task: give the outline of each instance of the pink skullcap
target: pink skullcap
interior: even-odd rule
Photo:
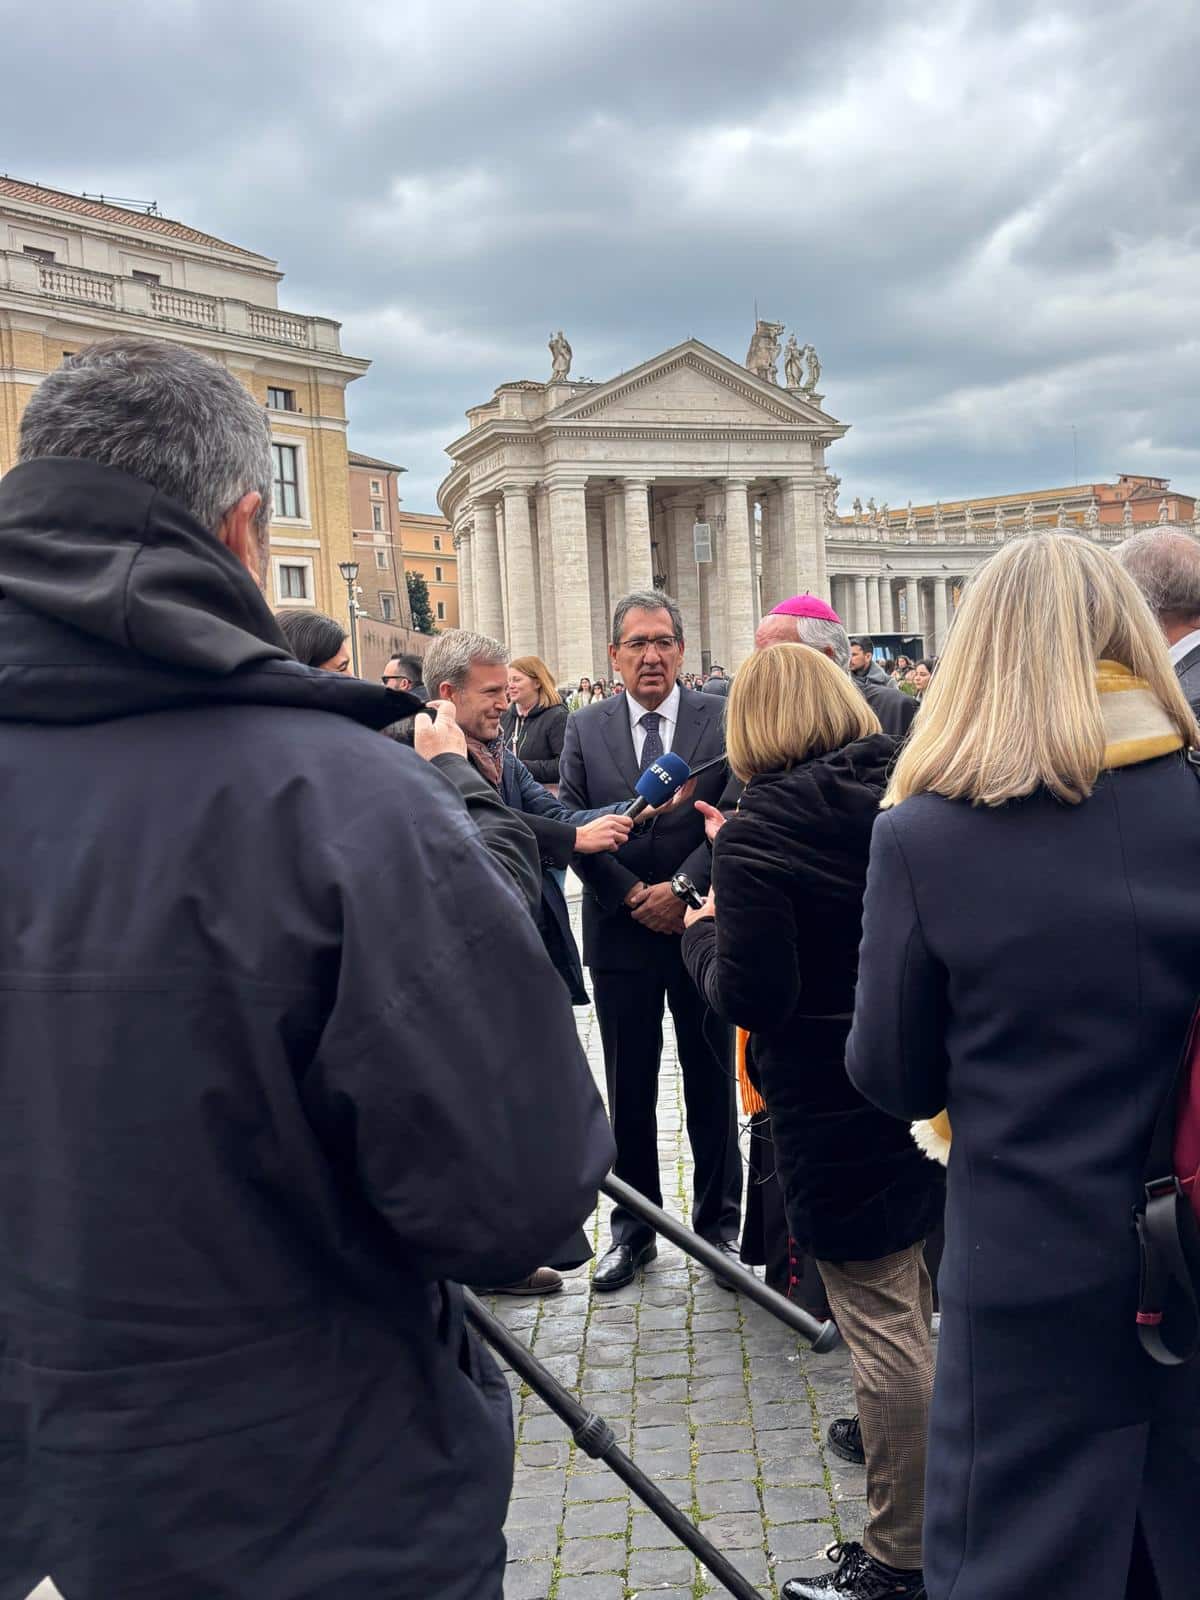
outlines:
[[[816,596],[807,593],[786,600],[775,606],[769,614],[814,618],[840,624],[842,619],[826,602]]]

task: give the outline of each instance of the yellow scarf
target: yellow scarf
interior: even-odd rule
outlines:
[[[1182,749],[1184,742],[1146,680],[1137,676],[1125,665],[1102,659],[1097,665],[1097,683],[1106,735],[1103,769],[1109,770],[1150,760]],[[946,1164],[950,1153],[952,1133],[948,1114],[944,1111],[932,1119],[914,1123],[911,1130],[918,1147],[930,1158]]]

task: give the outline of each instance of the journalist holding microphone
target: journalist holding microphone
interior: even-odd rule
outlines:
[[[71,1600],[349,1600],[501,1600],[512,1455],[510,1392],[494,1362],[465,1329],[460,1281],[519,1279],[591,1211],[613,1147],[563,988],[512,880],[492,859],[449,777],[377,731],[421,704],[380,686],[297,663],[263,600],[272,463],[267,413],[226,369],[184,347],[126,338],[92,346],[43,380],[22,418],[19,464],[0,483],[0,777],[6,824],[0,855],[0,1519],[4,1596],[25,1594],[49,1574]],[[528,1015],[539,1017],[538,1050],[527,1048]]]
[[[740,667],[729,696],[726,740],[731,769],[746,785],[736,812],[715,835],[712,892],[704,909],[688,912],[682,957],[706,1001],[719,1015],[750,1031],[749,1066],[768,1106],[790,1234],[798,1247],[816,1257],[831,1309],[851,1353],[867,1473],[869,1519],[863,1542],[834,1547],[837,1571],[784,1585],[787,1600],[812,1600],[833,1592],[847,1600],[922,1600],[921,1549],[925,1440],[933,1374],[930,1332],[931,1286],[922,1255],[924,1240],[941,1215],[942,1172],[918,1152],[905,1124],[873,1108],[849,1082],[843,1057],[854,1003],[857,957],[871,833],[896,746],[847,674],[817,648],[785,642],[757,652]],[[848,1420],[833,1427],[856,1432]]]

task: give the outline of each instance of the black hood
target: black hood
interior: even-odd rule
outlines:
[[[300,705],[333,710],[377,728],[415,713],[421,705],[414,697],[297,664],[258,587],[241,563],[179,504],[140,479],[113,468],[70,458],[44,458],[18,466],[0,481],[0,720],[65,723],[97,721],[175,706],[226,703]]]
[[[866,736],[832,752],[808,760],[791,769],[754,776],[744,792],[739,808],[789,834],[802,816],[810,838],[827,831],[833,838],[844,837],[858,828],[870,832],[899,747],[894,739],[883,733]]]

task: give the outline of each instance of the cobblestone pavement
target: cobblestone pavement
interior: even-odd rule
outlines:
[[[658,1260],[629,1288],[594,1298],[588,1291],[589,1267],[568,1276],[562,1293],[539,1302],[501,1297],[490,1302],[497,1315],[520,1336],[558,1379],[611,1424],[626,1451],[767,1597],[788,1577],[828,1569],[823,1551],[838,1538],[860,1538],[865,1515],[864,1469],[843,1463],[822,1447],[829,1420],[854,1411],[846,1352],[816,1358],[781,1324],[747,1300],[717,1286],[710,1275],[672,1246],[660,1242]],[[609,1470],[576,1449],[560,1421],[510,1373],[517,1437],[514,1493],[507,1528],[509,1555],[505,1600],[626,1600],[645,1594],[669,1600],[726,1594]],[[668,1031],[660,1086],[659,1141],[665,1206],[686,1220],[690,1207],[690,1162],[673,1039]],[[592,1070],[603,1087],[602,1055],[593,1012],[576,1012]],[[599,1250],[607,1244],[607,1200],[594,1223]]]

